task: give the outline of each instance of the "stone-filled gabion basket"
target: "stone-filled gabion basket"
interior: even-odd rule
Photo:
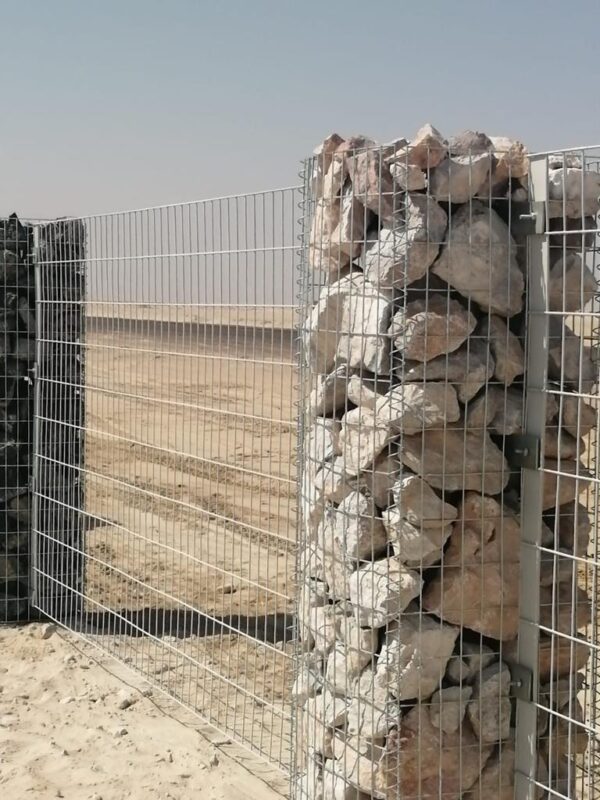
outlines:
[[[521,468],[510,455],[517,437],[523,433],[527,327],[526,238],[519,215],[528,209],[528,154],[520,142],[469,131],[448,140],[428,124],[410,142],[403,139],[381,146],[365,137],[328,136],[308,164],[305,191],[307,273],[303,280],[301,474],[302,537],[299,561],[299,628],[304,653],[292,693],[298,708],[297,798],[513,798],[514,782],[515,664],[519,620]],[[560,457],[563,472],[577,461],[597,416],[571,391],[593,381],[596,368],[576,334],[560,329],[549,352],[549,376],[561,384],[561,412],[550,394],[547,403],[546,464]],[[557,629],[574,638],[575,645],[540,642],[540,678],[556,709],[579,702],[566,677],[584,666],[589,652],[575,640],[590,619],[589,603],[572,567],[557,574],[552,559],[541,570],[541,624],[550,625],[558,604],[545,602],[554,590],[562,594]],[[566,554],[586,547],[591,527],[585,509],[577,506],[579,482],[549,478],[544,485],[545,538]],[[567,252],[561,242],[553,255],[549,281],[549,311],[583,309],[596,291],[596,280],[576,252]],[[555,752],[549,754],[541,722],[538,777],[563,790],[569,760],[577,757],[566,737],[554,737]],[[575,218],[586,202],[595,216],[600,190],[595,179],[583,198],[574,177],[567,199],[563,163],[550,163],[550,176],[561,215],[568,198]]]
[[[37,378],[39,405],[38,429],[39,463],[38,478],[37,585],[44,588],[45,608],[63,617],[68,609],[75,610],[75,602],[65,603],[66,594],[78,598],[82,580],[82,566],[78,557],[83,533],[80,513],[83,488],[79,470],[82,464],[83,380],[84,286],[85,233],[79,220],[59,220],[47,223],[20,222],[15,214],[0,223],[0,289],[3,293],[2,318],[4,345],[2,354],[3,458],[1,465],[0,504],[3,523],[0,533],[0,621],[24,620],[37,613],[32,608],[32,489],[34,473],[34,401]],[[41,300],[41,347],[37,348],[36,301]],[[40,262],[38,282],[35,275],[35,258]],[[35,369],[38,352],[42,357]],[[38,234],[36,251],[34,228]]]

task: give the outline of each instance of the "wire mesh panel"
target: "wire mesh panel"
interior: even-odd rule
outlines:
[[[288,693],[295,548],[295,457],[294,253],[296,190],[283,190],[80,219],[85,246],[85,340],[65,326],[58,333],[46,323],[59,297],[69,297],[78,258],[62,259],[60,272],[42,250],[39,266],[40,372],[39,415],[41,441],[82,442],[82,461],[68,449],[38,449],[37,535],[47,548],[68,549],[83,571],[83,584],[73,585],[64,567],[37,559],[38,606],[53,618],[74,627],[247,746],[286,769],[291,761]],[[43,530],[43,516],[51,513],[68,530],[78,518],[86,531],[80,544]],[[49,366],[58,352],[65,357],[77,351],[86,365],[79,379]],[[72,468],[80,475],[81,493],[64,496],[50,490]],[[67,420],[60,405],[80,403],[80,415]]]
[[[526,315],[526,240],[515,223],[527,208],[527,157],[522,144],[467,132],[448,141],[428,125],[410,142],[402,139],[382,148],[363,138],[329,137],[306,164],[301,391],[302,430],[301,479],[302,536],[298,564],[301,583],[298,622],[304,650],[292,696],[297,705],[296,796],[304,798],[512,798],[514,789],[519,570]]]
[[[600,797],[600,774],[598,726],[598,556],[599,465],[598,458],[598,352],[599,338],[598,273],[600,173],[600,147],[536,156],[532,162],[532,190],[540,235],[538,252],[533,252],[530,266],[543,275],[545,294],[542,305],[531,311],[530,326],[543,325],[547,339],[547,364],[542,399],[546,423],[542,428],[542,466],[541,499],[543,521],[536,549],[541,566],[539,597],[539,692],[535,698],[538,749],[544,769],[539,771],[533,796],[592,798]]]

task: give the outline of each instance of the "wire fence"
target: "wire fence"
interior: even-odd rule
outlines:
[[[286,770],[290,763],[291,610],[294,598],[296,386],[294,320],[297,191],[292,188],[194,203],[89,217],[77,221],[79,251],[49,257],[42,247],[38,267],[38,371],[36,412],[39,422],[36,486],[37,521],[55,520],[49,531],[42,521],[34,531],[40,550],[35,565],[38,606],[51,617],[69,625],[140,672],[223,731]],[[53,323],[60,310],[85,322],[83,326]],[[79,475],[69,493],[59,492],[68,471]],[[80,292],[73,283],[80,270],[85,282]]]

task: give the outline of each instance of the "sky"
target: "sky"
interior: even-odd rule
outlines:
[[[364,133],[380,141],[411,135],[425,122],[431,122],[448,136],[467,128],[522,139],[532,151],[600,143],[600,107],[598,47],[600,0],[503,0],[362,0],[18,0],[2,0],[2,116],[0,146],[0,213],[46,218],[144,207],[298,184],[299,162],[332,130],[344,135]]]

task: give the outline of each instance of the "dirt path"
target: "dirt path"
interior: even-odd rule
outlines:
[[[252,756],[226,740],[200,720],[91,645],[60,629],[47,639],[42,638],[43,626],[37,624],[18,628],[0,627],[0,796],[9,800],[64,798],[68,800],[189,800],[281,800],[281,795],[255,775],[262,774],[280,791],[285,791],[286,782]],[[238,762],[242,759],[251,762],[252,775]],[[125,709],[118,706],[133,703]],[[232,751],[236,760],[226,754]]]

